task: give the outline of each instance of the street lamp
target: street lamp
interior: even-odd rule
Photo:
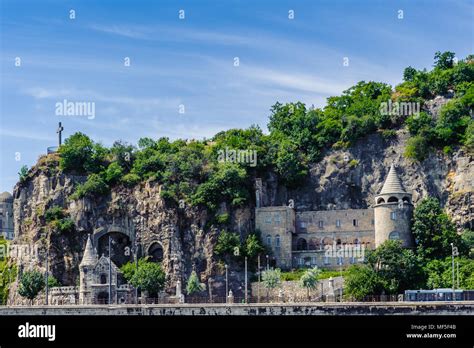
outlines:
[[[226,283],[226,291],[225,298],[226,296],[226,301],[227,303],[228,290],[229,292],[228,287],[228,266],[229,265],[225,264],[225,273],[226,281],[225,279]]]
[[[269,269],[269,255],[266,255],[266,268],[268,272]]]
[[[453,301],[455,301],[455,278],[454,261],[454,257],[459,255],[458,248],[453,245],[455,244],[451,243],[450,242],[452,249],[452,291]]]

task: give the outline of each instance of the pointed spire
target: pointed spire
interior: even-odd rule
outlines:
[[[386,178],[380,194],[402,193],[406,193],[405,189],[404,189],[398,176],[397,175],[395,167],[393,163],[392,164],[388,174]]]
[[[83,256],[80,266],[92,266],[96,264],[97,262],[97,255],[91,241],[91,236],[89,233]]]

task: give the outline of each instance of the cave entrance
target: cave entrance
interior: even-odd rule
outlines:
[[[162,245],[158,242],[155,242],[149,247],[148,252],[148,256],[150,257],[150,261],[159,263],[163,261],[163,254],[164,254]]]
[[[109,256],[109,236],[111,239],[111,257],[112,261],[117,267],[121,267],[125,263],[132,261],[133,256],[131,251],[132,249],[132,244],[130,238],[126,235],[120,232],[110,232],[100,237],[98,241],[98,251],[99,257],[103,255],[107,257]]]

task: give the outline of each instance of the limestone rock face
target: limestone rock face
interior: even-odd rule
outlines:
[[[14,200],[15,246],[28,246],[31,250],[12,256],[23,269],[34,266],[44,270],[47,256],[51,272],[63,285],[76,286],[79,273],[78,266],[81,261],[88,235],[107,230],[124,233],[129,237],[132,250],[136,242],[140,245],[141,255],[146,255],[153,244],[159,242],[163,250],[163,267],[168,276],[167,290],[173,294],[178,279],[184,286],[190,273],[195,268],[204,284],[212,277],[213,294],[223,296],[224,282],[223,264],[216,262],[214,251],[219,229],[208,224],[210,218],[204,209],[187,206],[181,208],[160,198],[160,185],[155,182],[144,182],[132,188],[115,187],[110,194],[101,197],[81,199],[76,201],[68,199],[77,184],[87,180],[84,176],[67,175],[41,166],[41,161],[30,171],[27,181],[17,184],[13,192]],[[374,204],[374,198],[380,191],[390,167],[393,163],[406,191],[412,193],[415,206],[422,199],[428,196],[438,197],[460,230],[474,227],[474,172],[473,155],[458,148],[448,155],[440,151],[433,152],[421,163],[406,159],[403,154],[409,134],[401,128],[392,139],[385,139],[379,134],[372,134],[360,140],[349,149],[329,150],[321,161],[312,165],[306,182],[296,190],[291,190],[280,184],[276,173],[268,172],[261,180],[261,206],[286,205],[292,200],[297,211],[366,208]],[[243,237],[254,229],[254,210],[255,204],[254,200],[241,209],[231,209],[222,204],[219,213],[229,213],[230,221],[226,229],[240,233]],[[59,233],[51,230],[45,220],[45,211],[55,205],[63,207],[75,225],[75,232]],[[241,296],[238,289],[242,286],[243,271],[237,267],[231,269],[230,286],[237,296]],[[429,112],[437,113],[440,105],[447,100],[435,100],[428,107]]]
[[[407,192],[412,193],[415,206],[422,199],[429,196],[437,197],[455,222],[459,230],[474,227],[474,168],[473,155],[459,149],[448,155],[440,151],[433,152],[421,163],[407,159],[402,155],[409,135],[407,131],[402,129],[397,131],[397,136],[387,141],[380,134],[372,134],[359,141],[353,146],[345,150],[330,151],[320,162],[313,165],[310,169],[310,175],[305,185],[296,190],[288,190],[277,185],[276,200],[275,205],[282,205],[293,199],[296,210],[319,210],[367,208],[374,205],[374,197],[381,189],[391,165],[395,165],[399,177]],[[264,197],[264,202],[269,201],[269,197]]]

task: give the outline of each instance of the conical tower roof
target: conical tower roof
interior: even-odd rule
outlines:
[[[97,255],[93,246],[92,243],[90,234],[89,233],[83,256],[80,266],[94,266],[97,262]]]
[[[389,172],[386,178],[380,194],[402,193],[406,193],[398,176],[397,175],[396,170],[394,164],[392,164],[390,168]]]

